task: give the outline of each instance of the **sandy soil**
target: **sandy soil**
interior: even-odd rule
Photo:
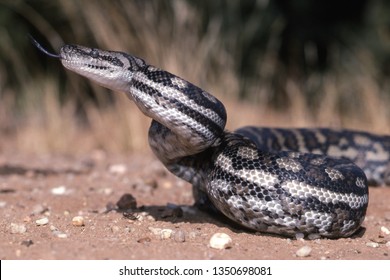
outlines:
[[[124,156],[107,155],[99,150],[81,157],[40,157],[21,155],[0,155],[0,259],[302,259],[390,259],[390,235],[386,233],[386,229],[390,229],[390,187],[370,188],[370,203],[366,219],[360,232],[351,238],[335,240],[292,240],[287,238],[254,233],[235,227],[220,217],[214,217],[193,207],[191,186],[169,174],[151,154],[131,154]],[[230,248],[220,250],[209,247],[210,236],[219,231],[228,234],[233,241]],[[126,194],[130,194],[134,197],[121,202],[123,208],[133,208],[133,211],[117,211],[117,202]],[[301,256],[297,256],[298,249],[304,247],[310,249]],[[72,221],[75,216],[81,216],[84,221]],[[77,222],[85,224],[80,226]]]

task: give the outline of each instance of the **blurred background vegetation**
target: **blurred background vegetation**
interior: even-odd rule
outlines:
[[[143,150],[147,147],[146,131],[150,121],[139,113],[136,107],[121,94],[114,94],[64,69],[59,62],[40,53],[32,46],[28,38],[29,33],[52,52],[57,52],[64,43],[72,43],[104,49],[120,50],[142,57],[151,64],[161,67],[194,83],[220,98],[228,108],[228,129],[248,124],[271,126],[325,126],[354,128],[389,134],[390,112],[389,108],[390,42],[390,2],[383,0],[335,0],[321,1],[299,0],[245,0],[241,1],[153,0],[56,0],[0,0],[0,152],[16,149],[22,152],[41,153],[62,153],[85,152],[95,149],[117,152]]]

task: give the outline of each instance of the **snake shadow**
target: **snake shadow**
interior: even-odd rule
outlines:
[[[234,232],[238,233],[242,232],[243,233],[256,233],[256,231],[251,230],[240,225],[232,221],[222,214],[211,211],[201,210],[197,207],[193,205],[175,205],[175,208],[170,209],[167,205],[152,205],[148,206],[142,206],[132,210],[129,212],[127,211],[115,210],[120,213],[126,218],[133,219],[137,219],[137,215],[145,212],[154,218],[155,221],[161,221],[168,222],[173,224],[184,223],[199,224],[199,228],[202,225],[213,224],[221,228],[228,228]],[[176,209],[181,209],[177,212]]]
[[[136,215],[143,212],[146,212],[150,215],[157,221],[163,221],[173,223],[171,224],[184,223],[199,224],[199,229],[202,225],[213,224],[220,228],[227,228],[236,233],[244,233],[256,235],[269,236],[285,239],[288,237],[276,234],[259,232],[245,227],[236,223],[220,213],[210,210],[202,210],[193,204],[192,206],[186,205],[179,205],[175,206],[182,209],[182,214],[176,215],[166,215],[167,209],[167,205],[152,205],[150,206],[143,206],[131,211],[134,215],[134,219],[136,219]],[[360,227],[358,231],[348,238],[354,239],[361,238],[365,234],[366,228]],[[116,210],[125,216],[126,211],[122,211]]]

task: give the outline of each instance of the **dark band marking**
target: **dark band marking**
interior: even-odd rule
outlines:
[[[191,108],[175,99],[168,98],[162,95],[158,90],[153,88],[138,80],[134,80],[131,86],[138,89],[138,90],[147,94],[154,98],[157,103],[159,99],[166,101],[167,107],[165,108],[173,108],[179,111],[190,118],[201,124],[202,126],[207,128],[213,135],[217,137],[223,133],[223,127],[221,127],[212,120],[207,117],[199,112]],[[197,134],[201,134],[204,139],[208,139],[205,133],[194,128],[188,125],[185,125]]]

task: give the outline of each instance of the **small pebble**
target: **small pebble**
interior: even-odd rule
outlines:
[[[115,225],[111,227],[111,231],[114,233],[119,232],[120,228],[121,227]]]
[[[12,234],[23,233],[25,233],[27,230],[26,226],[23,224],[11,223],[10,225],[10,229]]]
[[[168,181],[164,181],[161,185],[162,185],[162,188],[167,189],[171,189],[173,186],[172,182]]]
[[[153,233],[155,235],[160,235],[162,230],[161,228],[149,227],[148,226],[149,231]]]
[[[54,195],[64,195],[67,191],[67,190],[66,186],[62,186],[64,185],[60,186],[59,186],[51,189],[51,193]]]
[[[389,241],[387,242],[386,242],[385,246],[390,249],[390,241]]]
[[[43,217],[45,218],[38,219],[35,221],[36,225],[41,226],[48,224],[49,220],[47,217]]]
[[[143,182],[146,185],[152,188],[153,189],[157,189],[158,187],[158,181],[157,183],[156,179],[152,178],[146,178],[148,179],[144,179]]]
[[[72,218],[72,225],[75,226],[83,226],[85,225],[84,218],[81,216],[76,216]]]
[[[108,196],[112,194],[113,193],[113,189],[108,187],[105,187],[98,189],[98,192]]]
[[[121,175],[127,172],[127,168],[126,165],[122,164],[114,164],[109,167],[109,172],[115,175]]]
[[[21,242],[21,245],[28,247],[29,247],[34,244],[32,240],[30,239],[26,240],[25,240]]]
[[[7,202],[5,201],[0,201],[0,208],[4,208],[7,204]]]
[[[117,207],[114,203],[110,202],[109,201],[106,205],[106,207],[100,211],[98,212],[101,213],[107,213],[109,212],[117,209]]]
[[[50,225],[50,227],[49,227],[51,231],[58,231],[58,230],[54,225]]]
[[[122,215],[123,215],[123,217],[130,220],[130,221],[141,220],[143,219],[140,219],[144,217],[140,216],[136,213],[129,211],[124,211]]]
[[[302,247],[296,251],[296,255],[299,257],[306,257],[310,256],[312,249],[310,246],[304,246]]]
[[[191,231],[190,233],[189,231],[188,237],[191,239],[195,239],[199,234],[199,233],[195,231]]]
[[[31,212],[31,214],[35,215],[42,214],[48,210],[49,209],[41,204],[38,204],[34,206]]]
[[[381,226],[380,230],[382,231],[380,232],[386,235],[389,235],[390,234],[390,230],[386,227],[385,226]]]
[[[145,243],[151,242],[151,239],[148,237],[144,237],[139,239],[138,238],[137,242],[140,243],[144,244]]]
[[[150,215],[147,215],[146,217],[148,221],[152,221],[152,222],[156,221],[154,217]]]
[[[121,197],[116,204],[119,210],[122,210],[135,209],[137,208],[137,204],[136,199],[132,196],[134,195],[129,194],[125,194],[121,196]]]
[[[175,232],[174,235],[174,241],[179,242],[185,242],[185,232],[181,230],[179,230]]]
[[[65,235],[65,233],[60,231],[58,228],[53,225],[50,225],[50,230],[51,230],[53,235],[59,238],[66,238],[68,237],[66,233]]]
[[[218,249],[224,249],[231,248],[232,244],[232,240],[230,236],[224,233],[215,233],[210,239],[209,244],[211,248]]]
[[[54,232],[55,236],[57,236],[59,238],[63,238],[63,239],[68,237],[66,233],[60,232]]]
[[[376,242],[369,241],[371,242],[367,242],[366,245],[367,247],[378,248],[379,246],[380,245]]]
[[[161,240],[162,239],[167,239],[171,238],[173,231],[174,230],[168,229],[162,229],[160,233]]]
[[[127,227],[127,225],[124,229],[125,234],[126,233],[130,233],[135,232],[135,229],[131,227]]]

